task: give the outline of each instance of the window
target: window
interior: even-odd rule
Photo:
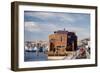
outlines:
[[[61,37],[61,43],[62,41],[62,35]]]

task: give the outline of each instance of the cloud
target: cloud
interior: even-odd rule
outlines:
[[[69,26],[65,25],[65,27],[61,26],[58,26],[54,24],[46,23],[39,23],[33,22],[27,21],[29,22],[25,22],[25,30],[32,32],[41,32],[45,31],[48,32],[52,32],[58,30],[63,30],[64,28],[68,31],[76,32],[79,33],[83,32],[86,33],[88,31],[90,31],[86,29],[88,28],[84,28],[77,26],[69,25],[71,26],[67,25]]]
[[[31,11],[25,11],[24,15],[27,16],[34,17],[38,18],[42,20],[48,19],[54,17],[54,14],[52,13],[47,12],[43,12]]]
[[[32,32],[47,31],[54,31],[55,30],[59,28],[55,25],[53,24],[45,24],[33,22],[27,21],[29,22],[25,22],[25,30]]]
[[[33,33],[37,33],[39,35],[40,33],[44,34],[40,37],[41,39],[41,37],[46,35],[47,36],[49,34],[53,34],[54,31],[59,30],[63,30],[64,28],[69,31],[75,32],[79,39],[90,36],[90,30],[89,26],[90,28],[90,24],[89,22],[90,16],[86,14],[70,13],[64,13],[48,12],[43,12],[31,11],[27,11],[26,10],[25,15],[28,20],[29,18],[32,20],[28,21],[26,19],[25,24],[25,30],[31,32],[31,34]],[[28,19],[27,17],[28,15]]]
[[[37,39],[46,39],[46,38],[42,38],[54,33],[53,32],[58,30],[63,30],[65,28],[66,29],[66,31],[69,31],[69,32],[75,32],[78,37],[78,40],[80,40],[86,38],[90,36],[90,32],[88,30],[81,27],[81,28],[80,27],[60,27],[53,24],[38,24],[38,23],[34,23],[34,22],[25,22],[25,29],[26,31],[31,32],[30,34],[34,34],[30,36],[28,36],[28,39],[29,39],[29,37],[35,40],[36,37]],[[33,36],[34,35],[34,36]]]
[[[33,31],[40,31],[38,24],[37,26],[36,23],[32,22],[25,22],[24,26],[25,24],[25,30],[32,32]]]
[[[29,16],[27,17],[31,16],[29,17],[35,17],[41,20],[53,22],[57,21],[62,22],[74,22],[79,18],[81,17],[79,16],[75,15],[77,16],[71,15],[73,13],[69,14],[71,13],[66,13],[62,12],[64,13],[60,12],[59,13],[57,12],[46,12],[40,11],[42,12],[32,11],[25,11],[25,16]],[[76,18],[77,18],[77,19],[76,20]]]

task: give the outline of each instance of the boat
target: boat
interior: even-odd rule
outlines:
[[[37,51],[37,47],[32,48],[32,47],[29,48],[25,47],[25,51],[28,52],[36,52]]]

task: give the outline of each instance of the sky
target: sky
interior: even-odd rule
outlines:
[[[48,37],[51,33],[52,35],[54,31],[60,30],[64,30],[65,27],[66,31],[68,31],[75,32],[78,37],[78,41],[79,40],[86,38],[89,38],[90,36],[90,14],[84,13],[75,13],[59,12],[47,12],[43,11],[45,12],[41,11],[24,11],[24,37],[25,41],[31,41],[42,40],[46,40],[47,42],[48,38]]]

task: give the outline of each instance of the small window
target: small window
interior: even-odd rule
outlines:
[[[61,43],[62,41],[62,35],[61,37]]]

